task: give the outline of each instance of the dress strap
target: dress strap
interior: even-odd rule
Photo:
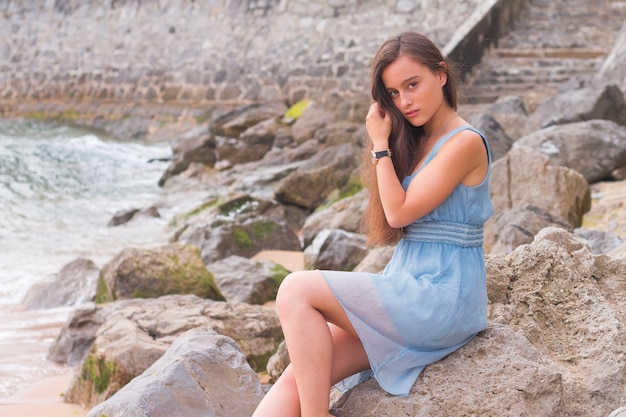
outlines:
[[[488,154],[489,162],[491,165],[492,159],[491,151],[487,140],[485,136],[482,132],[470,125],[464,125],[454,129],[436,143],[432,150],[428,159],[432,159],[437,153],[440,148],[451,138],[457,133],[464,130],[469,130],[474,132],[481,136],[485,145]]]

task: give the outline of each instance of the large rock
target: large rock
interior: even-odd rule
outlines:
[[[184,137],[178,139],[176,144],[173,147],[173,159],[170,165],[163,174],[159,180],[158,185],[163,186],[168,179],[185,171],[194,163],[210,167],[216,166],[217,156],[216,152],[217,144],[215,137],[209,132],[208,128],[204,126],[187,133]]]
[[[299,167],[298,171],[293,171],[279,183],[275,191],[274,195],[277,200],[286,204],[291,204],[310,209],[314,209],[324,202],[331,192],[340,188],[346,184],[360,163],[362,153],[357,145],[347,143],[326,148]]]
[[[589,186],[583,177],[576,171],[554,163],[547,157],[531,149],[519,146],[516,144],[508,154],[493,164],[490,182],[490,191],[495,214],[485,225],[485,251],[496,253],[508,253],[520,244],[531,242],[534,234],[544,227],[552,225],[568,225],[570,230],[581,225],[583,216],[590,208],[591,200]],[[523,210],[529,212],[522,215]],[[516,225],[522,226],[520,230]],[[510,235],[511,230],[515,235]]]
[[[592,120],[590,121],[551,126],[519,139],[513,147],[522,146],[531,148],[549,157],[555,163],[573,169],[583,175],[589,184],[602,180],[610,176],[612,171],[626,165],[626,127],[607,120]]]
[[[585,241],[560,228],[546,228],[539,233],[531,244],[521,246],[509,255],[487,255],[489,307],[489,320],[487,329],[463,347],[442,360],[427,366],[407,397],[392,396],[384,392],[373,379],[359,385],[342,395],[334,396],[333,411],[337,417],[409,416],[558,416],[605,417],[622,402],[626,386],[626,364],[625,299],[623,295],[626,290],[626,261],[592,254]]]
[[[245,218],[237,218],[233,221],[223,220],[217,220],[207,225],[194,225],[187,228],[178,238],[178,242],[185,244],[192,244],[200,248],[203,262],[208,265],[232,255],[236,255],[244,257],[250,257],[263,250],[279,250],[300,251],[300,241],[291,227],[284,222],[273,221],[263,216]]]
[[[269,301],[275,300],[278,288],[283,279],[289,272],[283,267],[271,261],[255,261],[234,255],[208,265],[207,268],[213,275],[216,283],[227,301],[240,302],[252,304],[263,304]]]
[[[336,270],[343,271],[351,271],[364,259],[368,252],[366,244],[366,240],[365,236],[360,234],[347,232],[339,229],[325,229],[319,233],[310,246],[305,249],[304,256],[305,266],[309,269]]]
[[[531,244],[521,246],[507,257],[488,259],[489,297],[492,303],[489,310],[490,319],[520,329],[545,358],[555,362],[563,379],[563,397],[567,411],[582,416],[606,416],[622,401],[626,383],[623,377],[626,372],[626,331],[625,299],[622,295],[626,287],[626,262],[593,253],[585,240],[558,228],[546,228],[539,233]]]
[[[201,299],[195,296],[170,295],[155,299],[137,300],[122,300],[94,310],[91,314],[98,315],[104,308],[107,312],[105,319],[94,334],[94,340],[87,355],[80,365],[65,396],[66,401],[90,408],[108,398],[131,380],[142,373],[164,354],[178,336],[191,329],[203,326],[210,328],[219,334],[232,338],[240,347],[251,367],[258,372],[265,369],[269,358],[276,350],[283,339],[281,327],[275,311],[268,308],[241,303],[227,303]],[[74,322],[63,330],[70,331],[81,323]],[[68,339],[62,333],[58,339]],[[87,318],[83,314],[82,323]]]
[[[225,300],[215,283],[213,277],[202,262],[199,249],[192,245],[171,244],[152,249],[125,248],[102,268],[96,300],[102,302],[130,298],[151,298],[169,294],[194,294],[202,298],[208,298],[216,300]]]
[[[100,271],[93,261],[86,259],[79,258],[63,266],[57,274],[53,274],[50,278],[35,284],[28,290],[22,303],[27,309],[41,309],[75,305],[93,300],[96,294],[96,289]]]
[[[427,367],[419,377],[408,397],[392,396],[383,391],[373,379],[357,386],[335,400],[331,407],[334,416],[341,417],[419,416],[424,417],[461,416],[502,417],[537,416],[567,416],[566,407],[563,401],[562,379],[557,368],[536,349],[521,332],[497,323],[489,323],[488,329],[481,333],[466,346],[438,362]]]
[[[486,107],[484,112],[495,119],[499,125],[513,142],[535,130],[529,122],[529,118],[526,107],[523,100],[520,96],[512,95],[508,96],[501,96],[493,103]],[[488,135],[490,141],[491,139]]]
[[[58,336],[51,346],[48,353],[47,359],[56,363],[74,366],[80,363],[87,355],[95,339],[97,331],[106,320],[109,315],[115,308],[114,303],[99,307],[94,303],[85,303],[75,308],[66,321]]]
[[[310,215],[305,221],[302,229],[303,241],[303,246],[309,246],[318,234],[325,229],[341,229],[350,232],[358,232],[360,228],[360,223],[368,201],[369,192],[364,189],[356,194],[339,200],[335,202],[328,207],[317,211]]]
[[[540,128],[556,125],[599,119],[610,120],[621,125],[626,125],[626,105],[623,93],[617,85],[603,85],[568,91],[545,100],[537,107],[530,117],[530,123]]]
[[[227,161],[231,165],[239,164],[259,160],[272,148],[277,132],[281,126],[277,119],[273,118],[258,123],[248,128],[236,138],[222,137],[218,137],[218,143],[217,150],[221,161]]]
[[[185,333],[176,340],[163,356],[109,399],[99,404],[88,413],[88,417],[167,417],[176,416],[197,417],[214,416],[219,417],[250,416],[264,394],[256,373],[251,369],[236,343],[231,338],[217,334],[212,330],[204,328],[196,328]]]
[[[481,113],[472,118],[470,122],[473,126],[483,133],[484,133],[489,143],[493,161],[497,160],[503,157],[511,148],[514,141],[511,137],[509,137],[495,118],[485,113]]]
[[[274,118],[279,118],[287,110],[287,106],[281,101],[273,101],[271,102],[255,103],[224,112],[220,114],[216,114],[211,121],[211,130],[217,136],[221,136],[235,138],[251,127],[263,121]]]

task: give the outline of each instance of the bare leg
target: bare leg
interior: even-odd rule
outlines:
[[[305,271],[292,274],[282,283],[277,300],[277,308],[290,354],[291,364],[261,402],[253,417],[328,417],[330,386],[350,375],[369,368],[369,363],[362,345],[345,313],[333,295],[320,273],[316,271]]]

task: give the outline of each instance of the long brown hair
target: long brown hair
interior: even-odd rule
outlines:
[[[376,102],[391,116],[392,128],[389,140],[389,145],[392,150],[395,171],[400,181],[413,170],[417,163],[416,154],[423,135],[423,128],[411,125],[396,107],[382,80],[382,73],[387,67],[401,56],[405,55],[434,71],[444,71],[447,75],[447,83],[442,87],[444,98],[453,109],[457,110],[457,75],[453,65],[445,60],[440,51],[426,36],[413,32],[406,32],[386,41],[378,50],[372,62],[372,99]],[[361,175],[362,182],[370,191],[370,200],[364,214],[362,223],[368,235],[368,241],[372,244],[389,245],[397,242],[401,236],[402,230],[393,228],[389,225],[385,217],[379,193],[375,168],[369,160],[372,143],[368,140],[364,156]],[[443,61],[446,65],[442,66]]]

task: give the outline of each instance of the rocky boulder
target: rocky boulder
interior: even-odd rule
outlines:
[[[325,229],[341,229],[350,232],[358,232],[360,227],[360,222],[368,201],[369,192],[365,188],[356,194],[339,200],[333,203],[329,206],[318,210],[306,218],[302,228],[303,240],[303,244],[305,247],[309,246],[320,232]]]
[[[583,215],[590,210],[591,200],[589,186],[583,177],[576,171],[554,163],[547,157],[533,150],[516,144],[508,154],[493,164],[490,182],[490,191],[495,213],[485,226],[485,248],[488,253],[508,253],[521,244],[530,242],[538,231],[547,226],[561,226],[571,231],[582,224]]]
[[[103,267],[99,281],[96,301],[103,302],[131,298],[152,298],[170,294],[194,294],[202,298],[208,298],[216,300],[225,300],[215,284],[213,277],[202,262],[199,249],[192,245],[185,245],[171,244],[152,249],[125,248]]]
[[[364,235],[348,232],[338,229],[325,229],[319,233],[311,245],[305,249],[304,254],[305,265],[307,269],[317,269],[328,270],[349,271],[353,270],[364,258],[368,251],[366,244],[366,239]]]
[[[465,346],[442,360],[426,367],[413,387],[408,397],[392,396],[383,391],[373,379],[362,383],[346,393],[335,395],[331,408],[333,415],[340,417],[388,417],[404,415],[426,417],[453,416],[507,417],[532,416],[567,416],[562,391],[562,379],[557,368],[543,358],[541,354],[522,333],[504,325],[489,323],[487,331],[482,332]]]
[[[489,308],[488,328],[465,346],[442,360],[426,367],[407,398],[392,396],[382,391],[374,380],[360,384],[343,394],[334,395],[333,412],[336,417],[417,415],[424,416],[458,415],[503,416],[560,416],[605,417],[624,400],[626,364],[625,299],[621,296],[626,290],[626,261],[593,254],[585,241],[562,229],[546,228],[540,232],[532,243],[519,247],[509,255],[491,255],[487,257]]]
[[[325,148],[286,177],[280,181],[274,192],[274,197],[282,203],[295,205],[309,209],[314,209],[324,202],[331,192],[346,185],[360,163],[362,153],[359,147],[350,143]]]
[[[168,179],[185,171],[193,164],[201,164],[208,167],[215,166],[217,159],[217,142],[215,138],[208,129],[208,127],[203,126],[186,133],[183,137],[176,139],[176,143],[173,147],[173,159],[169,166],[159,180],[158,185],[163,186]]]
[[[623,93],[617,85],[601,85],[568,91],[547,99],[540,104],[530,116],[530,123],[540,128],[551,126],[600,119],[609,120],[621,125],[626,125],[626,104]]]
[[[513,139],[507,135],[500,124],[491,116],[485,113],[481,113],[473,117],[470,122],[473,126],[483,133],[484,133],[488,141],[492,155],[492,160],[495,161],[503,157],[511,148],[513,143]]]
[[[75,305],[93,300],[96,294],[96,289],[100,270],[92,260],[79,258],[63,266],[57,274],[53,274],[50,278],[37,283],[30,287],[26,294],[22,303],[27,309],[42,309]]]
[[[220,137],[217,138],[218,142],[217,150],[221,161],[227,161],[231,165],[245,163],[261,159],[272,147],[277,133],[281,126],[276,118],[272,118],[258,123],[248,128],[236,138]]]
[[[580,173],[591,184],[609,177],[612,171],[626,165],[626,127],[607,120],[593,120],[589,121],[552,126],[535,132],[520,139],[515,143],[514,147],[522,146],[531,148],[547,156],[556,164],[570,168]]]
[[[213,275],[217,285],[227,301],[242,302],[252,304],[263,304],[269,301],[275,300],[279,285],[289,272],[283,267],[271,261],[255,261],[239,256],[233,255],[208,265],[207,268]]]
[[[241,303],[227,303],[201,299],[192,295],[171,295],[155,299],[137,300],[123,300],[95,309],[91,314],[100,316],[102,310],[106,310],[106,316],[94,335],[94,340],[87,355],[82,361],[65,396],[66,401],[90,408],[110,397],[127,383],[147,369],[167,351],[176,338],[188,330],[202,326],[208,327],[217,333],[232,338],[239,346],[250,366],[257,371],[265,370],[269,358],[276,350],[283,339],[281,327],[275,311],[268,308]],[[76,333],[74,329],[87,319],[84,314],[80,322],[74,322],[66,326],[63,330]],[[68,339],[62,333],[58,339]]]
[[[251,369],[236,343],[231,338],[217,334],[209,328],[195,328],[178,337],[164,355],[110,398],[96,406],[88,413],[88,417],[169,417],[173,416],[202,417],[209,415],[218,417],[250,416],[264,394],[256,373]]]
[[[287,111],[287,106],[281,101],[256,103],[221,112],[215,114],[211,121],[211,131],[217,136],[236,138],[249,128],[261,122],[274,118],[280,118]]]
[[[244,257],[250,257],[262,250],[281,250],[300,251],[300,241],[291,227],[284,222],[273,221],[263,216],[245,218],[237,218],[232,221],[218,219],[211,223],[203,225],[199,224],[190,226],[178,236],[178,242],[185,245],[191,244],[201,248],[202,260],[207,265],[232,255],[236,255]]]

